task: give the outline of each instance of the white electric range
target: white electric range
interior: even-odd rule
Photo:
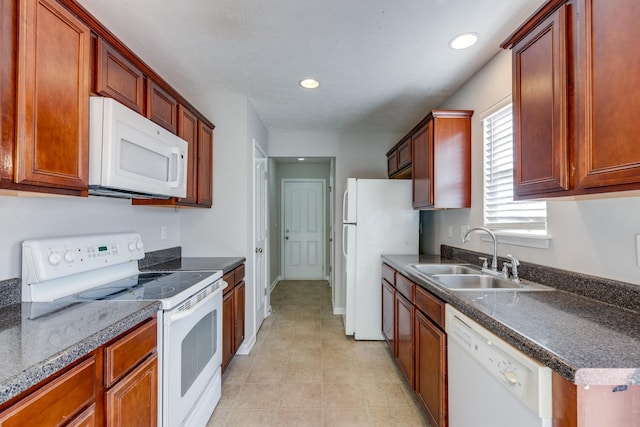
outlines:
[[[144,258],[144,246],[138,233],[115,233],[108,234],[59,237],[24,241],[22,247],[22,300],[28,302],[81,302],[103,300],[115,301],[158,300],[162,306],[158,315],[159,396],[159,425],[165,427],[192,426],[205,426],[220,398],[221,392],[222,331],[222,291],[228,285],[221,279],[222,271],[139,272],[137,260]]]

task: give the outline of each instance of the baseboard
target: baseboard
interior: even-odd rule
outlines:
[[[277,276],[272,283],[271,283],[269,292],[272,292],[273,290],[279,282],[280,281],[282,280],[281,276]]]
[[[333,314],[336,315],[344,315],[346,312],[345,307],[334,307],[333,310]]]
[[[241,345],[236,353],[236,354],[243,355],[248,355],[256,343],[256,336],[255,334],[249,339],[245,338],[244,342]]]

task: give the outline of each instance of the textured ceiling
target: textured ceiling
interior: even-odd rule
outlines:
[[[189,100],[196,94],[214,97],[222,90],[247,95],[268,130],[366,130],[388,132],[406,132],[430,109],[438,107],[476,71],[499,51],[499,44],[527,17],[542,4],[542,0],[330,0],[315,1],[294,0],[78,0],[81,4]],[[447,42],[457,34],[470,31],[480,34],[479,42],[469,50],[457,51],[448,48]],[[306,76],[320,80],[321,87],[313,91],[301,89],[297,83]]]

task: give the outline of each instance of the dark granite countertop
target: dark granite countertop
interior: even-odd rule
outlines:
[[[418,274],[410,265],[418,263],[455,263],[456,260],[434,256],[406,256],[382,255],[383,260],[416,283],[467,315],[526,354],[544,364],[576,384],[600,384],[611,385],[632,384],[640,382],[640,313],[557,289],[547,292],[492,291],[488,290],[468,292],[452,291]]]
[[[242,264],[247,260],[243,257],[183,257],[181,258],[175,259],[156,264],[141,267],[141,271],[173,271],[182,270],[186,271],[215,270],[222,270],[225,274]]]
[[[156,301],[128,302],[121,301],[99,301],[95,302],[70,304],[66,303],[17,303],[0,308],[0,404],[12,398],[77,360],[146,319],[154,315],[160,307],[160,303]]]

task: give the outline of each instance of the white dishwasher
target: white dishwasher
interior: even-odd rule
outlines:
[[[525,355],[454,308],[447,304],[445,329],[448,337],[448,377],[449,427],[552,427],[551,370]]]

